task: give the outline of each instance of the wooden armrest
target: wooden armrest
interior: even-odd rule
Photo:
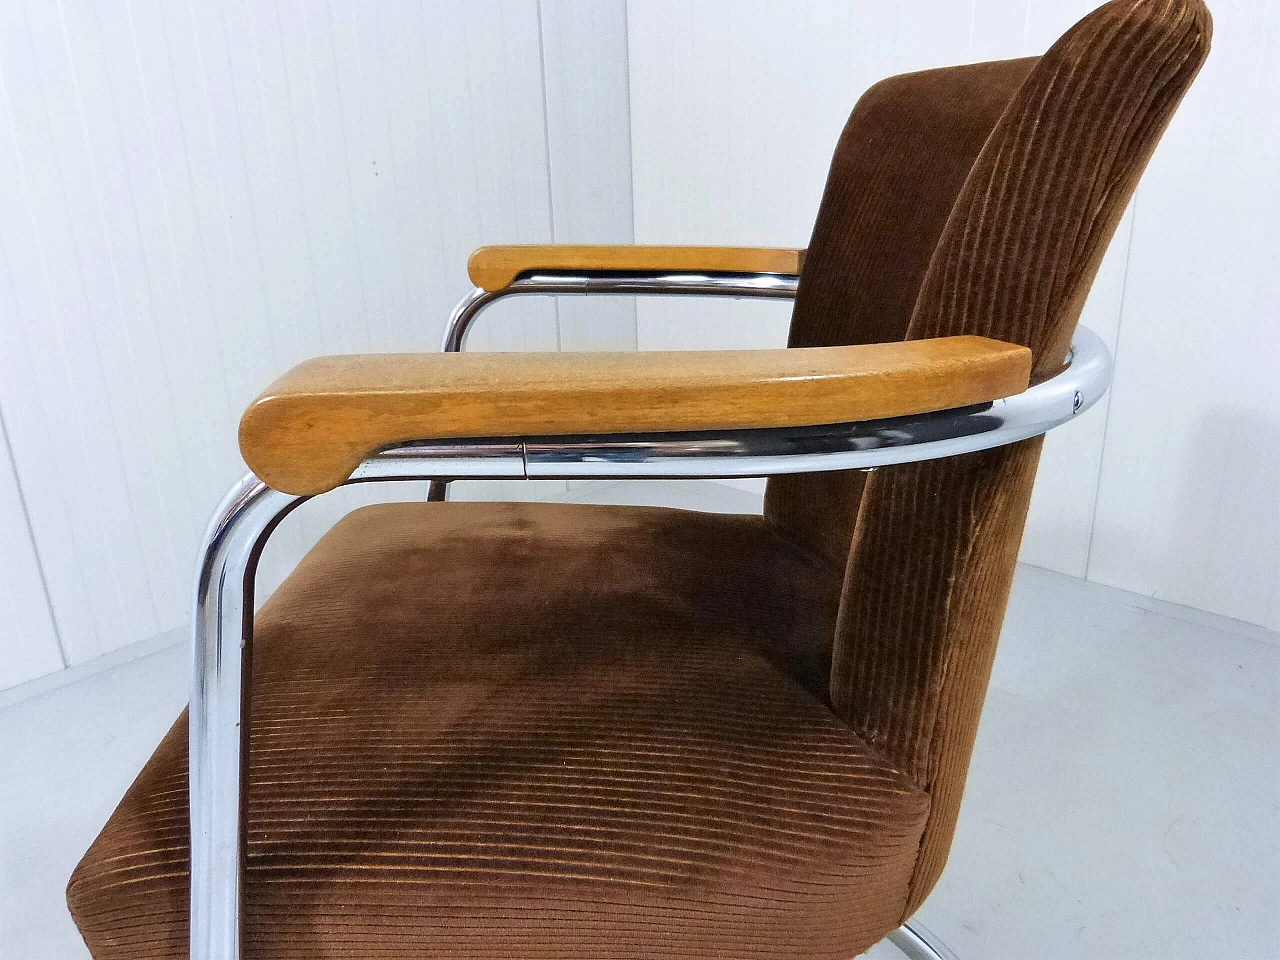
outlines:
[[[249,467],[273,488],[292,494],[319,494],[342,484],[363,460],[383,446],[412,440],[762,428],[853,422],[959,407],[1021,393],[1028,385],[1032,353],[1027,348],[979,337],[968,336],[883,344],[745,351],[578,353],[391,354],[324,357],[302,363],[271,385],[246,411],[240,423],[240,448]]]
[[[758,273],[799,275],[805,251],[796,249],[696,246],[640,246],[510,245],[481,247],[472,254],[468,264],[469,277],[477,287],[490,292],[503,289],[521,274],[532,271]]]

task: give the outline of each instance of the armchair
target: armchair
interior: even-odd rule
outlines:
[[[470,261],[475,291],[455,310],[443,355],[321,358],[289,371],[245,411],[239,439],[251,472],[214,513],[196,581],[192,700],[76,870],[67,893],[72,911],[95,958],[260,957],[851,957],[888,935],[914,958],[941,958],[944,949],[905,924],[936,883],[949,849],[1044,432],[1084,412],[1105,390],[1111,371],[1105,348],[1076,322],[1102,253],[1157,139],[1207,53],[1211,21],[1199,0],[1113,0],[1085,18],[1042,57],[900,75],[876,85],[859,101],[842,135],[807,252],[705,248],[483,248]],[[788,350],[697,354],[457,355],[475,313],[500,295],[611,292],[795,296]],[[255,559],[280,518],[307,496],[370,479],[771,475],[763,516],[722,516],[650,508],[430,503],[367,506],[339,522],[254,617]]]

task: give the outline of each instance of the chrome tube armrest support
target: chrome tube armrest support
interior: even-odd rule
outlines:
[[[460,301],[449,318],[442,344],[443,352],[459,352],[464,348],[467,336],[476,317],[493,302],[506,297],[528,295],[632,295],[794,298],[798,284],[798,276],[786,274],[737,273],[536,273],[518,277],[502,290],[488,291],[477,287]]]

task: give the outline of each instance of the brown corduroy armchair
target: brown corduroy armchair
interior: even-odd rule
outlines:
[[[302,365],[277,382],[244,414],[240,446],[255,475],[231,493],[211,527],[199,580],[191,722],[179,717],[76,870],[67,893],[73,915],[97,960],[173,958],[850,958],[897,929],[927,897],[947,858],[1044,432],[1097,398],[1067,376],[1082,376],[1084,350],[1068,357],[1080,310],[1107,243],[1159,136],[1208,52],[1211,19],[1199,0],[1115,0],[1086,17],[1043,56],[890,77],[862,96],[840,138],[808,251],[695,248],[486,248],[471,261],[476,290],[460,319],[500,294],[542,290],[795,294],[789,350],[715,354],[457,355],[328,358]],[[406,477],[741,474],[771,471],[763,516],[728,516],[652,508],[426,502],[365,507],[339,522],[253,619],[252,584],[257,552],[281,515],[302,499],[350,481]]]

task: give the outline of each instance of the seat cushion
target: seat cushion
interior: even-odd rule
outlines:
[[[350,515],[327,535],[258,614],[254,639],[245,949],[246,958],[464,958],[852,957],[898,924],[927,811],[927,795],[877,756],[828,709],[825,686],[841,572],[776,533],[762,518],[643,508],[548,505],[417,503],[368,507]],[[188,877],[186,717],[165,738],[74,873],[67,897],[95,958],[186,957]]]

